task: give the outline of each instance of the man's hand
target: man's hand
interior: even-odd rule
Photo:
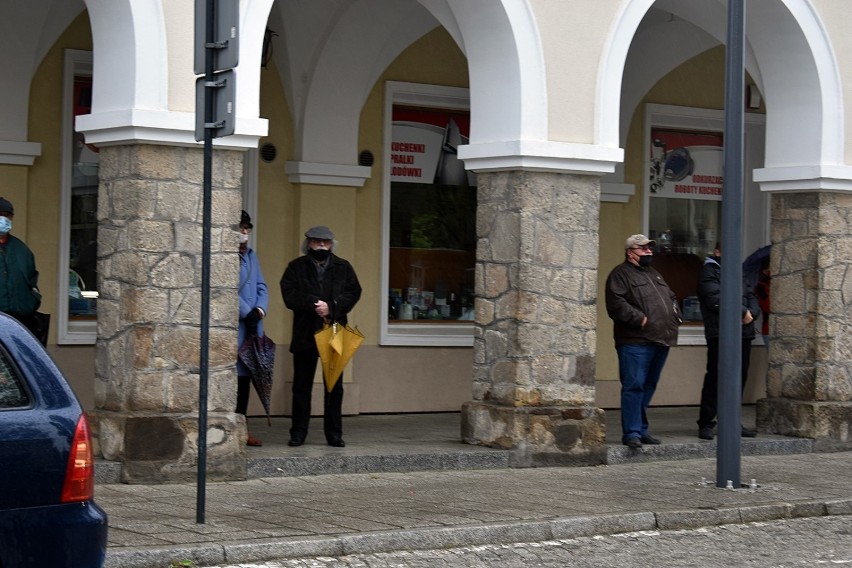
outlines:
[[[747,325],[753,322],[754,318],[750,310],[747,310],[745,314],[742,319],[743,325]]]
[[[326,318],[329,314],[329,310],[328,305],[325,301],[321,300],[317,300],[317,301],[314,305],[316,314],[320,317]]]

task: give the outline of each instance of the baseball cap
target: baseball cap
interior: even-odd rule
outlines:
[[[656,241],[648,238],[642,234],[636,234],[627,238],[625,246],[625,249],[629,249],[635,246],[643,246],[647,245],[654,246],[656,245]]]

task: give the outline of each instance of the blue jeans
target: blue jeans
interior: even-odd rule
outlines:
[[[650,344],[625,344],[616,347],[619,363],[619,374],[621,385],[621,400],[622,442],[626,443],[629,438],[640,437],[648,434],[647,408],[653,396],[669,351],[669,347]]]

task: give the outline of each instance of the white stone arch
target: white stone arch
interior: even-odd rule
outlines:
[[[852,173],[842,164],[844,147],[843,127],[845,123],[840,76],[830,40],[815,8],[810,0],[751,0],[747,5],[747,67],[761,88],[767,105],[766,150],[766,168],[755,171],[755,180],[762,182],[763,190],[835,188],[845,186]],[[596,108],[596,137],[603,145],[619,139],[619,118],[623,110],[630,113],[634,107],[626,108],[619,99],[627,52],[640,22],[649,8],[655,5],[672,12],[696,25],[720,41],[724,41],[725,30],[721,27],[726,13],[726,3],[720,0],[693,2],[681,0],[636,0],[626,3],[613,29],[602,59],[600,85]],[[668,64],[671,69],[677,62],[671,59]],[[661,67],[655,77],[666,71]]]
[[[172,145],[195,145],[195,77],[193,73],[194,33],[194,4],[144,0],[85,0],[92,31],[94,57],[92,113],[76,118],[76,129],[86,133],[87,142],[99,145],[137,143],[160,143]],[[241,4],[240,25],[240,64],[237,69],[236,135],[214,140],[217,147],[239,148],[255,147],[258,137],[266,134],[266,121],[259,118],[259,72],[263,33],[272,0],[247,0]]]
[[[3,70],[3,87],[0,91],[0,164],[32,165],[34,158],[41,154],[41,144],[28,141],[28,124],[31,86],[33,77],[46,54],[69,24],[84,8],[82,0],[54,0],[38,2],[0,2],[0,66]]]
[[[852,168],[843,164],[845,116],[842,87],[837,61],[827,32],[812,2],[808,0],[753,0],[755,6],[766,9],[759,20],[747,24],[756,32],[751,40],[761,66],[767,105],[767,127],[766,168],[755,172],[755,179],[760,182],[763,190],[852,189]]]
[[[334,15],[333,25],[325,31],[326,35],[311,65],[305,67],[302,71],[310,73],[304,90],[291,85],[290,98],[296,131],[295,158],[302,165],[291,164],[288,171],[304,170],[307,164],[355,165],[357,161],[360,112],[367,97],[381,74],[401,51],[438,24],[416,2],[401,2],[397,0],[362,0],[353,3],[344,11]],[[309,54],[292,52],[291,57],[310,57]],[[290,73],[298,73],[294,61]],[[297,81],[300,77],[290,77],[290,81]]]
[[[91,25],[94,51],[97,55],[94,68],[92,113],[105,113],[131,109],[166,110],[168,102],[168,75],[169,65],[164,17],[160,2],[151,2],[147,0],[85,0]]]
[[[547,72],[542,42],[533,10],[527,1],[504,0],[489,3],[486,11],[481,4],[461,0],[449,4],[462,35],[471,73],[470,87],[472,116],[470,144],[459,149],[459,157],[464,160],[467,168],[480,171],[523,169],[538,171],[587,172],[602,173],[612,171],[614,164],[622,160],[623,153],[617,144],[583,144],[550,141],[549,102],[547,95]]]

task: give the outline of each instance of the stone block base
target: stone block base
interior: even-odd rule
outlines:
[[[462,410],[461,433],[463,441],[467,443],[511,450],[510,466],[515,467],[530,467],[568,465],[595,465],[605,463],[606,459],[605,439],[606,433],[605,412],[601,409],[593,407],[508,407],[474,400],[463,405]]]
[[[815,439],[814,448],[818,451],[843,451],[852,450],[852,401],[805,401],[786,398],[765,398],[757,401],[757,426],[759,430],[776,434]]]
[[[122,462],[121,481],[125,483],[167,483],[190,482],[197,479],[198,450],[198,414],[163,414],[122,412],[95,410],[90,415],[96,452],[105,459]],[[211,481],[246,480],[246,456],[245,443],[247,432],[244,417],[234,413],[209,413],[207,423],[206,478]]]

